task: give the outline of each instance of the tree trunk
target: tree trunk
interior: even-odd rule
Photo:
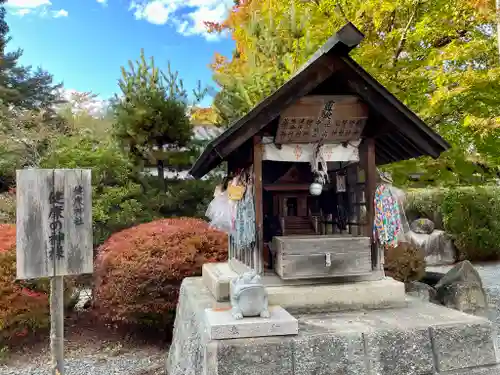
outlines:
[[[164,186],[164,191],[166,191],[166,184],[164,172],[164,164],[163,160],[158,160],[157,163],[157,167],[159,183]]]

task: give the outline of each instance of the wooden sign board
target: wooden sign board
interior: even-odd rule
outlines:
[[[275,143],[279,144],[296,143],[318,143],[319,141],[330,142],[340,142],[356,140],[360,138],[368,117],[368,108],[356,96],[307,96],[302,98],[281,113]]]
[[[17,262],[17,279],[30,279],[59,276],[93,273],[92,209],[92,202],[91,171],[86,169],[27,169],[17,171],[17,182],[16,186],[17,200],[17,243],[16,248]]]

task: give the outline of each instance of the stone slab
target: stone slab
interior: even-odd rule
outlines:
[[[436,374],[459,375],[498,375],[498,359],[493,338],[495,331],[493,325],[488,320],[409,297],[406,307],[388,309],[294,314],[299,324],[298,335],[220,340],[210,340],[206,328],[198,323],[203,319],[206,309],[214,305],[214,299],[200,278],[188,278],[183,281],[174,331],[174,336],[167,364],[168,375],[262,375],[275,374],[298,375],[328,375],[335,374],[358,375],[426,375]]]
[[[272,282],[272,278],[264,275],[263,280],[268,292],[270,304],[281,306],[292,313],[318,311],[336,311],[360,309],[376,309],[402,307],[406,306],[406,297],[404,284],[387,277],[373,281],[363,281],[347,283],[314,284],[308,283],[303,284],[281,285]],[[225,263],[212,263],[203,265],[203,281],[205,285],[217,301],[228,301],[230,292],[230,280],[238,275]]]
[[[202,275],[203,281],[205,285],[210,291],[216,300],[220,302],[227,301],[229,300],[230,290],[230,280],[238,276],[231,268],[228,263],[205,263],[202,268]]]
[[[215,340],[275,336],[281,336],[294,335],[298,334],[298,320],[288,313],[286,310],[279,306],[270,306],[269,311],[271,315],[270,318],[254,317],[250,317],[239,320],[237,320],[232,317],[230,308],[216,310],[211,308],[205,309],[205,322],[210,340]]]
[[[439,371],[444,371],[457,370],[466,367],[476,367],[489,365],[493,365],[497,363],[495,343],[496,339],[495,330],[492,323],[488,321],[486,322],[468,322],[459,326],[455,324],[435,326],[430,329],[436,357],[436,366]]]
[[[462,369],[456,371],[452,371],[448,372],[448,371],[438,373],[441,375],[500,375],[500,367],[499,365],[495,365],[493,366],[487,366],[474,368]]]
[[[286,309],[292,313],[304,313],[366,309],[380,309],[398,307],[404,307],[407,303],[404,284],[391,278],[386,278],[376,281],[366,281],[353,283],[341,284],[308,285],[292,286],[283,286],[267,287],[269,298],[269,303],[275,305],[279,305]]]

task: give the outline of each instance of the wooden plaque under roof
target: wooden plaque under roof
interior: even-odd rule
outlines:
[[[296,143],[315,143],[322,141],[326,143],[331,142],[341,142],[359,139],[366,123],[368,116],[368,108],[357,96],[306,96],[297,101],[281,113],[275,143],[279,144]]]

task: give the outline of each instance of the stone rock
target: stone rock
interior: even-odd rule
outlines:
[[[436,303],[437,301],[437,293],[435,289],[431,286],[421,282],[415,281],[411,281],[405,284],[405,289],[407,294],[420,299],[427,302],[431,302]]]
[[[488,316],[488,302],[487,295],[483,287],[482,281],[479,274],[472,264],[468,261],[462,261],[454,267],[436,284],[435,288],[437,292],[437,299],[445,306],[470,314],[478,316]]]
[[[408,233],[409,241],[415,246],[421,249],[425,252],[425,258],[427,266],[432,266],[449,265],[455,263],[456,257],[456,249],[449,235],[445,232],[441,230],[435,230],[430,234],[417,233],[411,230]]]
[[[421,219],[414,220],[410,225],[410,230],[416,233],[421,234],[430,234],[434,231],[435,227],[435,225],[431,220],[424,218],[419,218]]]

